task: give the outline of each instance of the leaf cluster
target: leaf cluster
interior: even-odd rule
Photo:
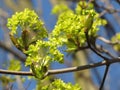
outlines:
[[[85,35],[86,29],[89,30],[90,33],[88,34],[91,35],[93,37],[95,37],[96,36],[99,29],[99,26],[107,24],[106,23],[106,21],[100,18],[99,15],[94,9],[93,5],[91,4],[92,3],[88,4],[85,2],[81,1],[81,3],[80,1],[76,7],[75,11],[74,11],[69,8],[68,8],[64,10],[64,8],[60,11],[64,11],[63,12],[59,14],[58,20],[52,33],[52,37],[54,37],[64,45],[67,47],[67,51],[69,51],[73,50],[73,51],[79,48],[80,47],[85,45],[86,41]],[[58,6],[57,6],[53,9],[53,13],[55,13],[55,12],[58,13],[56,10],[57,10],[58,10]],[[61,6],[60,4],[59,8],[65,7],[65,6],[62,5],[62,7]],[[63,41],[60,40],[65,40]]]
[[[79,86],[78,84],[73,85],[70,83],[66,83],[61,80],[62,79],[57,79],[49,85],[43,87],[41,90],[82,90]]]
[[[36,78],[43,79],[45,74],[46,73],[51,62],[56,61],[60,63],[63,63],[64,61],[64,52],[73,52],[81,47],[86,45],[86,41],[85,32],[87,32],[89,29],[89,36],[96,37],[99,29],[99,26],[107,24],[106,23],[106,21],[100,18],[99,15],[94,9],[93,5],[90,2],[89,4],[84,1],[82,1],[78,3],[75,10],[73,10],[63,4],[59,6],[55,6],[55,7],[52,12],[58,16],[58,20],[52,32],[48,35],[46,28],[45,28],[43,23],[39,18],[37,14],[32,10],[26,9],[22,12],[16,13],[10,18],[8,19],[8,23],[7,25],[10,30],[10,36],[12,41],[14,45],[24,53],[26,54],[27,58],[26,63],[25,61],[26,66],[30,66],[31,69]],[[81,90],[77,85],[73,86],[70,83],[66,84],[62,81],[60,80],[56,80],[53,83],[43,88],[43,90],[48,90],[48,88],[51,88],[51,90],[71,90],[71,88],[74,90]],[[65,47],[65,49],[61,51],[59,49],[63,47]]]
[[[120,38],[120,33],[117,33],[116,35],[111,38],[112,43],[116,43],[113,47],[116,51],[120,51],[120,42],[119,44]],[[117,44],[117,42],[118,42],[118,43]]]
[[[40,20],[38,16],[33,10],[26,9],[22,12],[17,12],[13,15],[12,16],[12,17],[8,19],[8,21],[7,25],[10,30],[11,30],[10,33],[10,37],[15,46],[19,49],[24,52],[24,51],[28,50],[29,45],[35,43],[37,40],[46,38],[47,36],[47,32],[44,26],[42,21]]]

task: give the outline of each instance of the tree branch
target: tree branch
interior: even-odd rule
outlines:
[[[101,66],[110,64],[120,62],[120,57],[118,58],[116,58],[106,61],[105,60],[97,63],[93,63],[86,65],[74,67],[66,68],[62,69],[48,70],[45,75],[44,77],[51,75],[63,73],[71,72],[85,70],[97,67],[100,67]],[[19,71],[13,71],[0,69],[0,73],[2,74],[6,74],[19,75],[29,76],[33,76],[35,75],[31,72]]]
[[[16,71],[6,70],[0,69],[0,73],[2,74],[6,74],[17,75],[32,76],[34,76],[32,72],[20,71]]]
[[[105,81],[109,68],[110,65],[106,65],[105,73],[104,74],[102,82],[99,89],[100,90],[104,89],[103,88],[103,84],[104,86]]]
[[[115,58],[115,56],[111,54],[108,50],[104,49],[102,45],[100,46],[98,46],[96,47],[99,52],[104,53],[112,58]]]
[[[89,39],[88,30],[85,30],[88,32],[85,32],[87,43],[90,49],[99,56],[105,60],[109,60],[110,59],[102,55],[93,48],[92,47]]]
[[[103,9],[105,12],[106,14],[107,12],[111,14],[115,13],[119,13],[120,11],[120,9],[115,9],[112,7],[106,7],[103,5],[96,4],[98,3],[96,1],[98,0],[94,0],[92,3],[97,7]]]
[[[86,65],[74,67],[67,68],[63,69],[49,70],[48,71],[45,75],[45,77],[49,75],[58,74],[63,73],[72,72],[84,70],[93,68],[105,65],[114,63],[119,62],[120,62],[120,58],[114,58],[116,59],[112,59],[107,61],[105,60],[97,63],[93,63]]]
[[[111,41],[104,38],[105,37],[98,36],[97,39],[98,39],[106,43],[106,44],[113,45],[120,44],[120,42],[111,42]]]

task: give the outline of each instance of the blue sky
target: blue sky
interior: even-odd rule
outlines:
[[[38,9],[41,7],[42,8],[42,12],[41,16],[44,22],[45,22],[45,27],[46,25],[47,29],[51,31],[54,27],[56,20],[55,16],[51,14],[52,5],[50,4],[49,0],[40,0],[41,4],[36,3],[36,0],[32,0],[32,4],[33,2],[34,9]],[[118,64],[113,64],[110,69],[109,72],[110,73],[107,78],[109,79],[106,81],[106,85],[110,84],[109,85],[111,89],[109,90],[118,90],[117,87],[117,85],[120,85],[120,79],[119,81],[120,71],[120,67],[119,67],[120,65]],[[56,76],[59,77],[65,81],[67,82],[71,82],[74,83],[74,78],[72,77],[74,77],[72,73],[68,73],[64,74],[60,74]],[[115,28],[116,32],[120,32],[119,27],[120,29],[120,27],[117,23],[113,17],[112,19],[112,15],[108,14],[106,14],[106,16],[111,22],[114,26],[114,30]],[[53,63],[52,66],[52,68],[64,68],[67,66],[63,65],[57,63]],[[104,71],[104,67],[100,67],[96,69],[99,71],[99,72],[101,76],[101,78],[102,78]],[[5,4],[4,6],[3,0],[0,0],[0,8],[2,8],[6,9]],[[5,52],[4,51],[0,49],[0,53],[2,56],[1,58],[0,56],[0,60],[2,60],[5,54]],[[92,54],[92,58],[97,61],[102,59],[98,58],[95,54]],[[0,27],[0,40],[3,40],[3,31]],[[30,85],[29,90],[33,90],[31,89],[34,88],[35,84],[34,80]],[[115,8],[120,8],[120,6],[115,3],[114,0],[112,2],[114,6],[115,4]],[[104,31],[101,30],[99,33],[100,34],[107,38],[104,32]],[[97,85],[97,81],[95,77],[94,78],[94,74],[92,74],[93,76],[93,78]],[[38,5],[42,5],[40,7]],[[102,27],[101,29],[103,29]]]

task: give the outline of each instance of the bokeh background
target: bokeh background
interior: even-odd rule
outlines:
[[[41,17],[39,18],[43,20],[48,31],[51,32],[53,29],[57,20],[57,17],[51,13],[52,8],[57,4],[62,3],[64,3],[74,10],[75,7],[78,0],[0,0],[0,44],[6,45],[8,47],[12,49],[16,52],[23,58],[25,58],[25,55],[24,55],[17,49],[15,47],[12,43],[9,36],[9,31],[6,25],[7,24],[7,20],[13,13],[18,12],[22,11],[26,8],[32,9]],[[98,34],[103,37],[110,40],[112,36],[113,36],[117,33],[120,32],[120,0],[95,0],[95,10],[99,13],[101,14],[101,18],[103,18],[107,20],[108,24],[104,27],[101,26],[99,31]],[[66,82],[77,83],[79,83],[82,88],[83,86],[83,90],[97,90],[102,80],[105,68],[104,66],[92,69],[73,73],[68,73],[55,75],[56,78],[60,78]],[[72,61],[70,57],[65,57],[65,64],[60,64],[56,62],[52,63],[51,65],[51,69],[55,69],[68,67],[75,66],[85,65],[89,63],[94,62],[102,61],[102,59],[98,56],[92,52],[88,50],[84,51],[80,51],[78,54],[79,58],[79,61]],[[12,87],[12,90],[34,90],[36,86],[37,82],[35,79],[31,79],[25,76],[22,76],[24,80],[24,82],[21,81],[21,76],[14,76],[17,80],[14,82],[3,85],[3,81],[5,75],[1,74],[0,75],[0,90],[10,90],[7,88]],[[105,86],[105,90],[120,90],[120,63],[115,63],[117,64],[112,64],[109,70],[105,83],[104,88]],[[22,71],[29,71],[29,67],[25,67],[23,61],[16,57],[12,54],[8,52],[5,48],[0,45],[0,68],[3,69],[7,69],[9,65],[9,61],[12,59],[19,60],[21,61],[22,69]],[[110,45],[105,44],[105,43],[99,40],[98,39],[97,43],[103,46],[113,54],[113,55],[120,56],[120,52],[115,52]]]

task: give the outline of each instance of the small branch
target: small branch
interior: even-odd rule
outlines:
[[[0,40],[0,47],[5,50],[11,53],[17,57],[23,62],[25,62],[26,58],[26,57],[21,56],[19,53],[10,48],[2,42]]]
[[[89,69],[102,66],[105,65],[109,65],[107,64],[111,65],[109,64],[120,62],[120,57],[116,58],[106,61],[105,60],[97,63],[93,63],[86,65],[74,67],[66,68],[62,69],[48,70],[45,75],[44,77],[51,75],[64,73],[71,72],[80,71]],[[0,69],[0,73],[3,74],[19,75],[29,76],[33,76],[35,75],[31,72],[21,71],[13,71]]]
[[[120,42],[111,42],[111,41],[99,36],[96,38],[110,45],[113,45],[120,44]]]
[[[105,11],[104,9],[99,15],[99,17],[101,17],[108,12],[106,10]]]
[[[88,31],[86,32],[85,32],[87,43],[90,49],[99,56],[105,60],[109,60],[110,59],[102,55],[93,48],[92,47],[90,42],[89,39]]]
[[[116,9],[109,7],[99,6],[102,8],[107,11],[107,12],[111,14],[115,13],[119,13],[120,11],[120,9]]]
[[[6,70],[0,69],[0,73],[2,74],[6,74],[17,75],[32,76],[34,76],[32,72],[20,71],[16,71]]]
[[[96,49],[102,53],[104,53],[112,58],[115,58],[115,56],[111,54],[108,50],[104,49],[102,46],[98,46],[95,48],[98,48]]]
[[[48,71],[45,75],[45,77],[49,75],[58,74],[63,73],[72,72],[84,70],[92,68],[101,66],[106,64],[106,61],[101,61],[103,62],[94,63],[86,65],[74,67],[67,68],[63,69],[49,70]]]
[[[120,0],[116,0],[116,3],[117,1],[119,5],[120,4]]]
[[[106,69],[104,74],[102,82],[100,86],[99,90],[103,90],[103,86],[105,82],[105,81],[109,68],[110,65],[106,65]]]
[[[74,67],[67,68],[63,69],[49,70],[48,71],[45,75],[44,77],[48,76],[49,75],[59,74],[64,73],[71,72],[80,71],[93,68],[105,65],[114,63],[119,62],[120,62],[120,58],[116,58],[109,60],[106,62],[106,60],[96,63],[94,63],[86,65]]]
[[[98,0],[94,0],[92,3],[97,7],[103,9],[104,10],[102,15],[108,12],[108,13],[112,14],[115,13],[119,13],[120,11],[120,9],[115,9],[112,7],[106,7],[103,5],[98,5],[96,1]]]

